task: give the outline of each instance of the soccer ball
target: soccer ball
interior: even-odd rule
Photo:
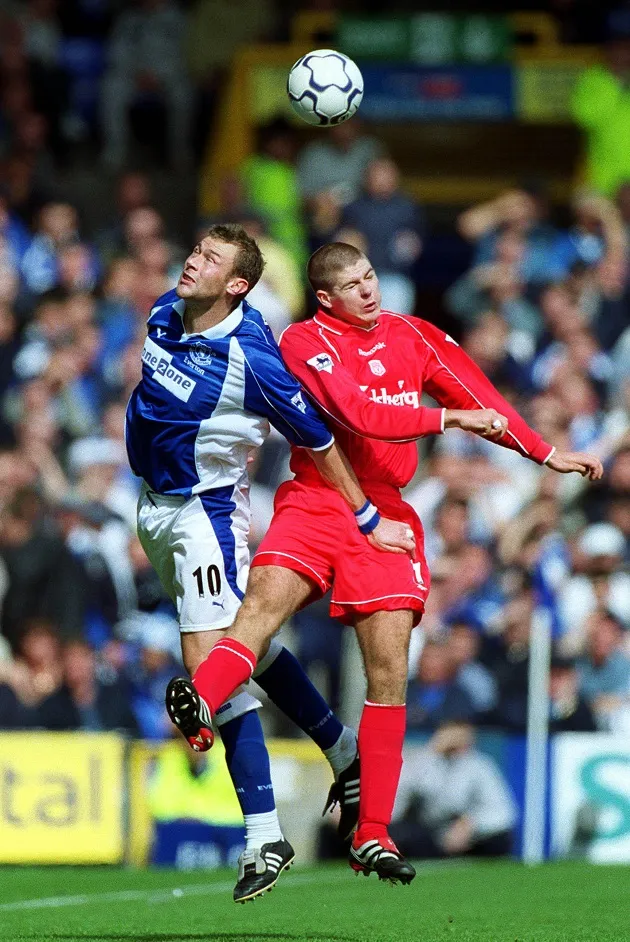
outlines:
[[[312,125],[325,126],[335,125],[344,122],[355,114],[362,100],[364,87],[362,74],[356,64],[343,54],[327,48],[310,52],[298,60],[290,70],[287,82],[287,91],[293,109],[303,120]]]

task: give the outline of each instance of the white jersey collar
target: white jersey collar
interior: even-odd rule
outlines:
[[[183,333],[181,339],[186,340],[194,336],[200,336],[209,339],[220,339],[226,337],[237,329],[240,325],[243,319],[243,305],[241,301],[238,307],[219,323],[198,333],[192,334]],[[180,312],[183,327],[184,308],[183,306]]]

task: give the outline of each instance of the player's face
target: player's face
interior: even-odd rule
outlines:
[[[378,280],[369,260],[364,258],[353,266],[349,266],[337,275],[334,287],[329,291],[318,291],[317,296],[323,308],[334,316],[355,326],[370,327],[378,320],[381,308],[381,297]]]
[[[212,302],[226,294],[237,295],[247,290],[247,281],[233,274],[234,264],[238,250],[238,246],[207,237],[197,244],[187,259],[177,285],[176,290],[180,298],[198,302]]]

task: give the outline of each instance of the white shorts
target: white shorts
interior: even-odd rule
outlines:
[[[138,503],[138,536],[146,554],[159,576],[164,588],[176,605],[181,633],[223,629],[231,625],[243,599],[249,570],[248,538],[250,519],[247,491],[238,487],[219,488],[190,498],[158,495],[143,484]]]

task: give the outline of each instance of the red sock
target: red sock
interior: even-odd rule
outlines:
[[[194,686],[209,706],[212,714],[230,697],[239,686],[249,680],[256,666],[257,658],[249,648],[235,639],[226,637],[215,645],[206,659],[199,667],[193,677]]]
[[[353,841],[354,846],[359,846],[368,840],[387,837],[387,828],[390,824],[402,766],[402,752],[406,723],[406,705],[392,706],[375,704],[366,701],[358,730],[358,745],[361,767],[361,778],[358,828]]]

